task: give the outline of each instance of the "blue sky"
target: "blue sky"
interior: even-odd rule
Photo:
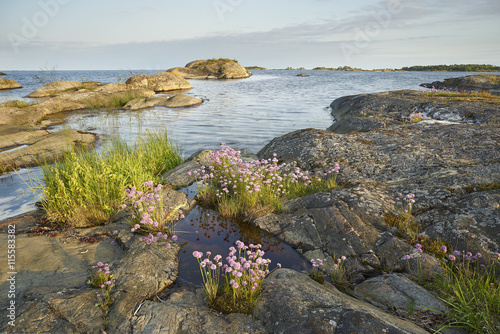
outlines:
[[[176,66],[183,66],[191,60],[223,57],[236,59],[245,66],[256,65],[272,68],[297,67],[312,68],[318,66],[335,67],[347,65],[369,69],[378,68],[399,68],[403,66],[438,64],[473,63],[500,65],[500,0],[465,1],[461,0],[360,0],[192,0],[176,1],[144,0],[140,1],[124,0],[0,0],[0,70],[36,70],[44,67],[60,69],[141,69],[162,70]]]

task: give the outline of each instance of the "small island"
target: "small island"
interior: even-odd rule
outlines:
[[[264,67],[258,66],[246,66],[245,68],[248,70],[267,70],[269,69]]]

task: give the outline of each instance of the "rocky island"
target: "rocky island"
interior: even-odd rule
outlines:
[[[249,152],[245,158],[276,159],[292,170],[297,167],[319,176],[340,164],[339,182],[342,186],[326,192],[319,192],[288,201],[283,210],[254,219],[249,222],[295,247],[308,260],[325,259],[325,269],[333,268],[338,257],[343,256],[350,275],[350,294],[345,294],[328,282],[318,283],[306,273],[283,268],[277,269],[264,280],[263,292],[251,314],[218,314],[206,306],[203,288],[187,285],[173,289],[178,274],[180,245],[173,243],[170,248],[141,241],[138,235],[130,233],[129,209],[119,210],[106,225],[75,230],[58,230],[51,237],[38,235],[42,213],[38,212],[2,222],[0,239],[6,242],[8,226],[16,225],[19,267],[28,268],[18,274],[17,324],[13,330],[5,323],[0,330],[14,333],[45,332],[131,333],[136,332],[197,333],[427,333],[437,329],[445,319],[439,313],[449,311],[447,306],[431,291],[410,280],[421,270],[431,273],[439,272],[444,244],[450,249],[482,254],[484,261],[494,259],[500,251],[499,217],[500,213],[500,101],[497,96],[456,96],[405,90],[392,92],[348,96],[337,99],[330,104],[335,121],[328,130],[303,129],[275,138],[259,151],[256,158]],[[113,301],[105,318],[95,303],[95,291],[86,284],[88,266],[97,258],[113,263]],[[210,151],[201,151],[164,175],[164,180],[177,187],[188,185],[197,178],[192,173],[205,164]],[[172,189],[163,189],[165,206],[181,208],[178,214],[187,214],[196,204],[183,193]],[[414,194],[414,210],[406,230],[395,224],[398,201],[406,194]],[[145,86],[137,87],[144,96],[154,88],[146,80]],[[50,258],[40,259],[32,254],[52,253]],[[442,333],[464,333],[459,329],[447,328]],[[146,101],[155,97],[140,97]]]
[[[176,67],[168,70],[168,72],[178,75],[187,79],[240,79],[249,77],[252,73],[246,68],[240,65],[237,61],[224,58],[216,59],[198,60],[190,62],[184,67]]]
[[[0,90],[3,90],[20,88],[22,87],[19,83],[14,80],[10,79],[0,78]]]

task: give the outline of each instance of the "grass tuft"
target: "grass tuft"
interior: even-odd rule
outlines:
[[[446,89],[440,90],[433,88],[430,90],[421,92],[423,96],[433,98],[437,97],[448,100],[457,101],[480,102],[488,103],[493,104],[500,104],[500,96],[493,94],[488,90],[474,91],[464,91],[466,90],[458,91],[448,90]]]
[[[124,141],[117,138],[112,141],[111,145],[100,154],[87,148],[79,151],[66,153],[53,165],[46,165],[42,166],[41,186],[43,190],[43,197],[42,206],[45,210],[49,219],[62,225],[68,224],[75,227],[96,225],[104,223],[121,205],[127,199],[124,189],[129,188],[136,184],[142,185],[145,180],[152,180],[158,182],[161,174],[183,162],[178,150],[169,140],[166,132],[149,134],[132,146],[127,145]]]

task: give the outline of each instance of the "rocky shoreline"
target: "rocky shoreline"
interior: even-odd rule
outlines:
[[[430,83],[424,83],[420,85],[427,88],[443,89],[455,91],[488,91],[493,94],[500,95],[500,75],[492,75],[494,74],[487,75],[484,74],[480,75],[473,75],[462,77],[445,79],[444,81],[438,81]]]
[[[179,244],[168,248],[155,244],[147,245],[131,233],[126,211],[119,212],[107,225],[76,230],[45,231],[38,212],[0,222],[0,241],[7,243],[9,225],[16,225],[16,241],[19,250],[17,282],[18,289],[16,326],[12,328],[5,323],[0,330],[12,333],[39,332],[58,332],[115,333],[240,333],[428,333],[442,319],[420,306],[443,311],[447,307],[430,292],[408,279],[422,257],[428,259],[427,268],[431,271],[438,270],[438,259],[430,252],[418,253],[416,248],[388,222],[387,214],[395,211],[397,193],[414,193],[416,201],[414,216],[423,237],[441,240],[455,249],[481,253],[486,258],[500,251],[500,120],[500,103],[446,99],[411,91],[396,91],[343,97],[332,102],[331,106],[336,122],[326,131],[314,129],[299,130],[274,139],[258,152],[257,157],[270,159],[275,153],[280,162],[319,174],[339,164],[341,168],[339,179],[344,186],[329,192],[312,194],[286,203],[285,212],[257,218],[252,224],[271,233],[294,247],[308,259],[326,258],[329,268],[338,256],[345,256],[354,286],[351,296],[340,292],[329,283],[319,284],[307,275],[284,268],[276,270],[265,280],[263,292],[252,314],[217,314],[205,305],[202,288],[189,285],[174,287],[179,268]],[[86,284],[88,269],[98,259],[112,263],[114,275],[114,301],[105,320],[95,305],[95,291]],[[164,175],[164,179],[178,188],[194,182],[187,172],[200,168],[209,151],[205,149]],[[167,188],[163,196],[170,206],[180,207],[186,215],[196,204],[180,192]],[[413,319],[407,310],[412,304],[420,308]],[[464,333],[458,329],[443,329],[442,333]],[[251,152],[245,152],[245,159],[256,158]],[[94,243],[83,242],[90,238],[97,238]],[[35,258],[31,254],[52,254]],[[8,277],[2,272],[2,282]],[[8,306],[2,301],[2,310]]]
[[[50,126],[61,122],[61,119],[54,119],[54,115],[66,112],[77,112],[84,109],[115,109],[136,110],[153,107],[180,108],[191,107],[203,103],[202,99],[181,93],[194,87],[184,78],[205,79],[232,79],[249,77],[251,73],[235,61],[227,59],[190,61],[185,67],[172,69],[151,75],[134,75],[124,83],[115,83],[103,84],[98,82],[58,81],[49,83],[26,96],[39,99],[31,103],[16,100],[0,103],[0,174],[22,167],[31,166],[53,161],[62,154],[62,151],[79,146],[87,146],[93,143],[96,138],[90,139],[91,134],[84,134],[80,131],[69,129],[64,134],[72,133],[76,136],[69,147],[65,141],[54,141],[49,138],[56,136],[62,137],[63,133],[53,134],[45,129]],[[0,89],[10,89],[22,87],[16,81],[1,78]],[[197,75],[185,75],[195,70]],[[166,96],[155,96],[159,93],[168,95]],[[37,157],[30,157],[34,151]]]

